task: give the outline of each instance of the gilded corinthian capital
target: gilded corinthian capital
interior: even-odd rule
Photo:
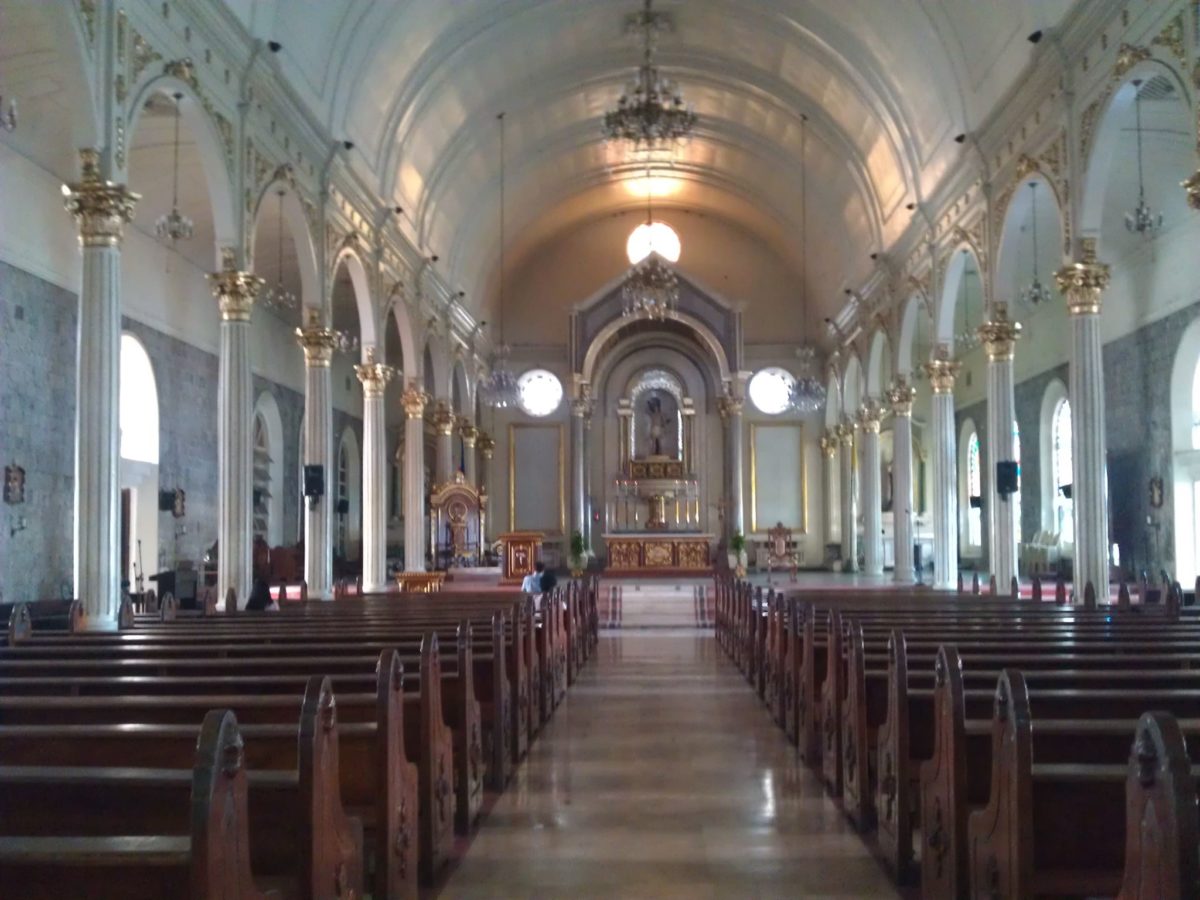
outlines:
[[[913,404],[915,397],[915,389],[904,376],[898,376],[891,384],[886,396],[895,416],[911,416]]]
[[[264,283],[262,279],[249,272],[239,270],[235,268],[227,268],[208,276],[214,295],[218,301],[222,320],[233,322],[248,322],[251,317],[251,312],[259,291]]]
[[[433,423],[437,433],[444,436],[448,436],[452,434],[456,423],[455,417],[448,404],[444,401],[438,401],[434,413],[434,419]]]
[[[332,355],[338,344],[338,334],[334,330],[325,328],[318,324],[314,324],[303,328],[297,328],[295,332],[299,344],[304,352],[306,364],[311,367],[330,367]]]
[[[365,397],[378,397],[383,395],[387,385],[395,374],[395,368],[375,361],[375,347],[368,347],[366,351],[366,360],[363,364],[355,365],[355,372],[363,387]]]
[[[1082,259],[1065,267],[1057,272],[1055,277],[1059,290],[1065,297],[1070,315],[1096,315],[1100,312],[1103,292],[1107,289],[1110,279],[1110,267],[1096,259],[1094,247],[1086,245]]]
[[[1022,327],[1020,323],[1009,320],[1006,304],[996,304],[990,321],[982,323],[976,331],[990,361],[1013,360],[1015,349],[1015,344],[1021,335]]]
[[[402,403],[407,419],[423,419],[425,407],[430,398],[417,384],[409,384],[400,398]]]
[[[139,195],[130,191],[123,185],[107,182],[100,174],[98,151],[88,148],[80,150],[81,168],[80,181],[62,186],[65,209],[76,219],[79,226],[81,244],[85,247],[119,246],[122,238],[124,225],[132,220]]]
[[[925,364],[924,369],[929,377],[932,388],[935,394],[949,394],[953,393],[956,378],[961,368],[961,363],[945,358],[935,358]]]

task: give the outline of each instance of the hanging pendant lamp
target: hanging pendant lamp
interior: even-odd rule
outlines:
[[[502,111],[496,116],[499,123],[500,147],[500,197],[499,208],[500,268],[500,292],[498,308],[499,324],[499,344],[493,355],[489,375],[481,382],[480,390],[483,403],[495,409],[505,409],[516,405],[519,399],[519,388],[515,374],[511,370],[509,362],[510,349],[504,341],[504,314],[506,278],[505,155],[505,115]]]
[[[1032,218],[1031,230],[1032,234],[1032,282],[1020,292],[1020,299],[1024,302],[1031,305],[1048,304],[1052,299],[1052,295],[1049,289],[1040,282],[1038,260],[1037,213],[1037,195],[1038,181],[1032,181],[1028,184],[1031,190]]]
[[[182,92],[173,94],[174,102],[173,181],[171,211],[159,217],[155,224],[155,233],[160,240],[169,241],[173,248],[179,240],[189,240],[194,236],[195,228],[194,222],[180,212],[178,201],[180,136],[180,109],[179,104],[183,97]]]
[[[816,349],[809,344],[796,350],[799,372],[790,389],[789,401],[792,408],[803,415],[816,412],[823,408],[826,402],[827,390],[818,373]],[[807,294],[807,181],[806,176],[807,116],[801,114],[801,258],[803,274],[801,285],[801,303],[806,339],[810,335]]]

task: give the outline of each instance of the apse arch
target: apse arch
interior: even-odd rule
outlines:
[[[260,257],[257,236],[263,224],[267,197],[282,195],[282,207],[283,223],[296,251],[301,293],[300,301],[306,309],[321,309],[322,297],[318,273],[318,261],[316,245],[307,217],[289,168],[285,166],[278,170],[275,177],[265,186],[256,199],[252,220],[253,224],[247,244],[250,257],[247,261],[248,268],[257,272]]]
[[[213,218],[215,266],[220,269],[222,249],[238,245],[237,205],[223,141],[212,117],[189,83],[173,75],[163,74],[148,78],[135,90],[129,108],[129,123],[127,129],[131,143],[150,97],[160,93],[172,97],[180,95],[177,104],[180,117],[195,139],[208,190],[208,196]]]
[[[670,315],[669,322],[676,323],[691,334],[711,355],[717,366],[721,383],[729,383],[733,376],[729,360],[718,337],[704,322],[687,312],[677,311]],[[588,385],[594,383],[599,361],[613,343],[621,338],[621,333],[637,324],[618,316],[601,328],[593,339],[586,352],[580,374],[581,380]]]

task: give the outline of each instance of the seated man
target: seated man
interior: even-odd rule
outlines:
[[[543,563],[539,562],[535,566],[535,571],[526,575],[523,580],[521,589],[523,593],[537,596],[542,593],[541,578],[544,567]]]

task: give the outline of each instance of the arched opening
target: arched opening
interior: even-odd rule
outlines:
[[[352,562],[361,558],[361,452],[354,430],[348,426],[343,432],[339,441],[335,461],[336,484],[335,489],[335,519],[334,552],[340,561]]]
[[[1074,546],[1074,515],[1072,493],[1072,478],[1073,442],[1070,401],[1064,392],[1048,390],[1043,405],[1043,427],[1048,439],[1044,471],[1049,474],[1045,490],[1049,515],[1048,529],[1056,534],[1060,545],[1066,547]]]
[[[1200,320],[1194,320],[1183,333],[1173,365],[1170,396],[1174,516],[1176,574],[1181,583],[1192,583],[1200,572]],[[1157,539],[1162,523],[1155,520],[1148,531]],[[1151,547],[1153,561],[1161,560],[1160,547]]]
[[[977,429],[973,421],[969,419],[962,424],[960,440],[959,508],[961,512],[960,541],[964,556],[979,557],[982,551],[983,531],[982,506],[983,502],[982,481],[982,462],[981,445]]]
[[[121,505],[120,510],[120,545],[122,578],[136,591],[149,587],[141,579],[158,571],[165,561],[159,547],[160,436],[159,407],[156,380],[150,359],[142,343],[131,334],[123,333],[120,344],[120,389],[119,400]]]
[[[255,405],[252,438],[252,532],[256,541],[262,539],[272,548],[282,545],[283,507],[283,461],[284,445],[282,421],[277,402],[271,393],[264,391],[258,398]]]

